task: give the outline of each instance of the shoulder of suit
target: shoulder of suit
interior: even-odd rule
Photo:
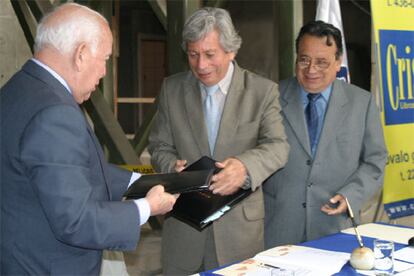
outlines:
[[[279,86],[279,90],[280,94],[284,94],[287,89],[289,89],[290,86],[297,86],[293,84],[297,84],[297,81],[295,77],[291,77],[291,78],[281,80],[278,82]]]
[[[183,71],[185,72],[180,72],[169,76],[164,79],[165,82],[180,82],[188,80],[189,81],[194,78],[191,71]]]
[[[77,106],[77,105],[72,96],[62,85],[60,91],[56,91],[56,87],[52,86],[45,82],[22,70],[15,74],[11,80],[2,88],[2,102],[8,109],[12,110],[21,106],[25,107],[20,113],[34,114],[50,106],[59,105],[59,104]]]
[[[277,85],[275,82],[267,78],[256,73],[250,71],[246,69],[239,67],[238,66],[239,72],[240,72],[244,75],[246,82],[250,83],[251,84],[257,83],[261,85],[270,86]]]
[[[350,95],[352,95],[352,97],[359,97],[368,98],[372,96],[372,93],[368,91],[353,84],[348,83],[343,81],[344,80],[335,80],[334,83],[334,87],[337,86],[341,86],[344,92]]]

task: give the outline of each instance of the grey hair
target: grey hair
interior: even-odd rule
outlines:
[[[72,52],[80,43],[84,42],[88,44],[93,55],[95,55],[103,33],[102,26],[102,22],[107,22],[107,20],[99,13],[85,6],[74,3],[69,3],[59,6],[43,17],[37,27],[34,49],[35,53],[41,50],[47,46],[51,46],[57,50],[62,54],[66,54]],[[52,24],[48,23],[48,19],[61,9],[70,5],[79,8],[71,16],[67,16]]]
[[[242,41],[241,37],[237,34],[228,11],[220,8],[205,7],[196,11],[186,21],[183,28],[182,36],[183,40],[182,47],[187,52],[187,42],[195,42],[204,38],[207,34],[215,29],[219,32],[220,43],[226,53],[232,52],[236,54],[241,45]]]

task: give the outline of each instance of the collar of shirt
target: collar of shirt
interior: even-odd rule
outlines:
[[[47,71],[63,85],[68,91],[68,92],[72,94],[72,93],[67,83],[61,76],[48,66],[43,63],[40,61],[34,58],[31,58],[32,61],[43,68]]]
[[[323,98],[325,103],[328,103],[332,90],[332,84],[330,84],[326,89],[319,93],[322,95],[322,99]],[[303,105],[305,108],[309,101],[308,99],[307,96],[309,94],[301,85],[300,87],[300,91],[303,104]]]
[[[234,66],[233,62],[230,62],[227,72],[225,76],[222,80],[218,82],[218,86],[219,86],[221,92],[226,96],[230,87],[230,86],[234,71]],[[204,86],[200,81],[200,90],[203,91],[203,96],[204,94]]]

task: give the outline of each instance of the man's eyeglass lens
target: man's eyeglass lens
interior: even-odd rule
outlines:
[[[299,67],[300,67],[303,69],[308,68],[311,64],[313,65],[315,69],[319,71],[327,69],[330,65],[330,63],[324,60],[316,60],[313,64],[311,59],[298,59],[297,64],[298,62]]]

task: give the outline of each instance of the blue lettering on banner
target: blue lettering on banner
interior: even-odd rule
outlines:
[[[414,215],[414,199],[406,199],[408,200],[403,200],[386,204],[384,204],[384,208],[387,214],[390,219],[394,219],[406,216]]]
[[[414,31],[386,30],[379,30],[380,50],[380,54],[382,74],[382,84],[385,119],[385,124],[390,125],[414,123],[414,93],[413,89],[414,83]]]

